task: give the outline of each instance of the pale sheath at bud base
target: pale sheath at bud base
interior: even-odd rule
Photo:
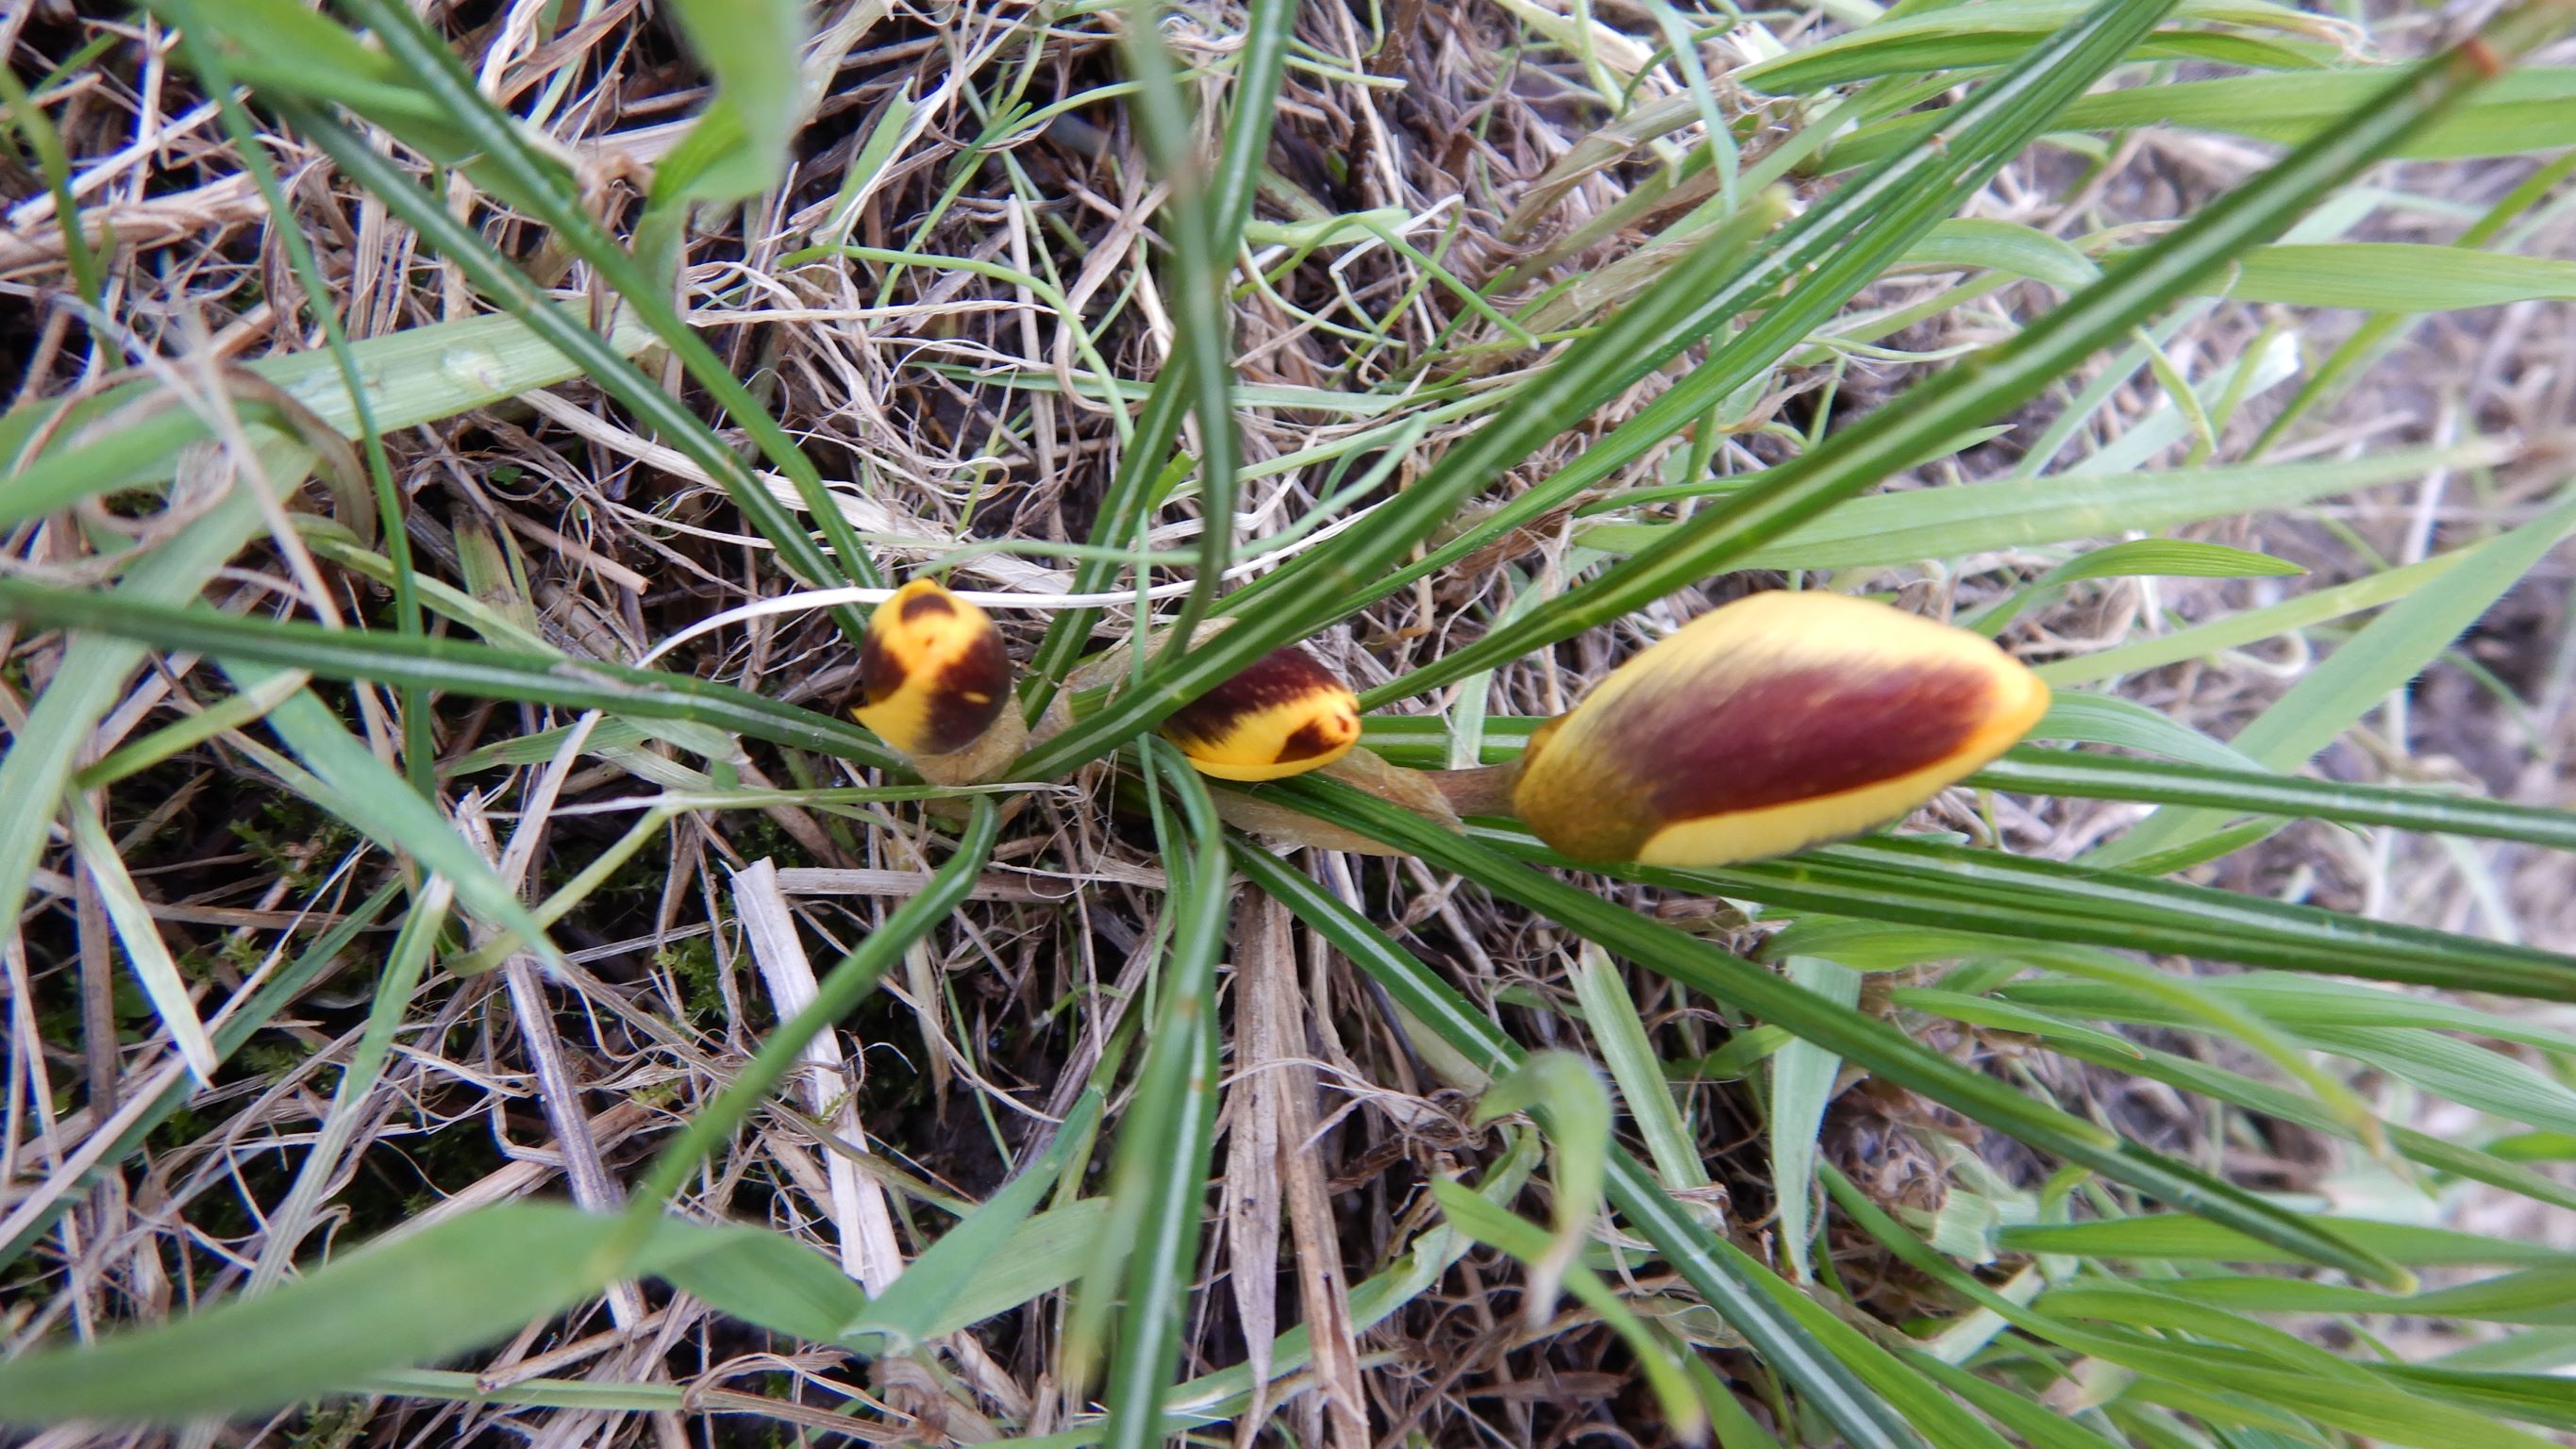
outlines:
[[[1716,866],[1780,855],[1896,820],[1999,755],[2039,722],[2050,699],[2045,682],[1984,637],[1868,601],[1818,591],[1756,594],[1708,613],[1618,668],[1575,709],[1533,733],[1511,789],[1513,810],[1552,848],[1572,859],[1681,867]]]
[[[852,712],[858,721],[906,757],[927,780],[942,784],[971,783],[997,775],[1018,753],[1026,734],[1012,698],[1012,667],[999,631],[983,610],[926,577],[907,583],[872,613],[860,653],[859,700]]]
[[[1359,741],[1361,729],[1357,697],[1343,680],[1299,648],[1276,649],[1166,718],[1160,730],[1203,774],[1243,783],[1292,777],[1339,760]]]

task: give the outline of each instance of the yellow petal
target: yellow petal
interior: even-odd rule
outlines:
[[[1274,651],[1168,717],[1160,728],[1200,772],[1223,779],[1252,782],[1295,776],[1342,758],[1361,735],[1358,702],[1348,685],[1302,650],[1292,647]]]
[[[1717,608],[1612,672],[1575,710],[1533,733],[1513,794],[1515,810],[1551,847],[1576,860],[1710,867],[1779,855],[1901,818],[2020,739],[2045,714],[2049,691],[2037,676],[1981,636],[1866,601],[1820,592],[1769,592]]]
[[[982,610],[926,577],[909,581],[871,615],[860,658],[860,699],[853,712],[858,721],[906,756],[945,755],[965,748],[988,730],[1011,702],[1011,667],[998,629]]]

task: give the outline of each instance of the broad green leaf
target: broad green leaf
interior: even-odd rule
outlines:
[[[693,52],[714,80],[714,98],[684,144],[696,152],[678,189],[689,199],[729,200],[756,195],[776,186],[786,171],[789,143],[796,130],[806,93],[798,67],[798,49],[804,37],[803,6],[795,0],[672,0],[671,8]],[[657,173],[655,191],[663,190]]]
[[[17,470],[0,478],[0,526],[11,525],[105,490],[166,480],[180,447],[208,436],[204,422],[186,407],[164,407],[137,423],[84,437],[82,429],[156,395],[158,383],[138,380],[66,405],[50,398],[0,414],[0,465]],[[379,428],[389,431],[436,421],[583,375],[581,367],[512,316],[495,314],[413,327],[350,344],[366,384],[368,408]],[[317,350],[263,356],[241,364],[348,438],[358,436],[357,413],[329,352]],[[622,310],[612,317],[602,340],[614,350],[627,355],[646,347],[653,336]],[[22,456],[38,427],[57,427],[47,448],[32,460]],[[587,316],[585,304],[564,303],[568,316]]]
[[[1695,1440],[1705,1428],[1707,1414],[1672,1347],[1656,1335],[1592,1268],[1578,1262],[1560,1265],[1565,1287],[1625,1340],[1659,1402],[1668,1428],[1684,1441]],[[1557,1252],[1550,1234],[1452,1180],[1435,1178],[1430,1188],[1445,1217],[1460,1231],[1519,1260],[1535,1277]]]

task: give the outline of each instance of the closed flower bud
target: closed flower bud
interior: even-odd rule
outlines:
[[[1249,783],[1291,777],[1339,760],[1353,748],[1361,733],[1357,698],[1346,683],[1299,648],[1277,649],[1169,716],[1160,729],[1204,775]]]
[[[951,756],[982,740],[1010,710],[1012,671],[999,630],[982,610],[926,577],[905,584],[872,614],[860,652],[858,721],[908,757]]]
[[[1512,788],[1513,809],[1552,849],[1577,860],[1703,868],[1779,855],[1895,821],[2000,754],[2032,728],[2046,711],[2050,692],[2039,678],[1984,637],[1863,600],[1819,592],[1767,592],[1717,608],[1615,670],[1573,711],[1533,733]]]

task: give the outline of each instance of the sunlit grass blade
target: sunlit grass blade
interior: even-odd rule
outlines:
[[[1643,1164],[1613,1144],[1606,1191],[1614,1207],[1761,1356],[1764,1363],[1799,1392],[1853,1444],[1874,1449],[1912,1449],[1918,1442],[1902,1417],[1765,1296],[1746,1275],[1746,1264],[1716,1251],[1693,1216],[1669,1196]],[[1521,1049],[1434,972],[1352,909],[1274,857],[1238,841],[1231,846],[1234,863],[1248,878],[1323,935],[1442,1041],[1492,1076],[1509,1070],[1524,1057]]]
[[[1158,739],[1145,743],[1152,770],[1179,801],[1182,819],[1166,821],[1165,860],[1178,873],[1171,899],[1176,913],[1159,1009],[1133,1099],[1121,1120],[1110,1170],[1113,1217],[1128,1217],[1132,1225],[1115,1234],[1126,1251],[1119,1330],[1103,1396],[1109,1413],[1106,1443],[1112,1449],[1144,1449],[1165,1442],[1169,1430],[1164,1403],[1178,1364],[1209,1172],[1218,1092],[1215,966],[1225,947],[1228,869],[1224,837],[1206,787],[1176,749]],[[1085,1293],[1106,1291],[1103,1278],[1086,1280]]]
[[[670,349],[689,374],[790,480],[832,549],[826,556],[712,431],[646,380],[650,400],[625,395],[642,376],[614,366],[594,379],[652,424],[716,478],[792,569],[813,582],[878,583],[876,572],[852,526],[833,502],[814,464],[726,363],[691,329],[641,263],[608,235],[568,186],[570,177],[533,150],[516,120],[488,97],[453,49],[408,8],[387,0],[345,0],[421,90],[474,142],[482,161],[526,191],[522,203],[537,206],[554,236],[593,267]],[[506,276],[487,275],[493,255],[460,226],[436,227],[405,204],[427,195],[379,159],[365,184],[498,298],[517,294]],[[316,135],[345,170],[352,159]],[[856,640],[856,616],[840,610],[845,630]],[[458,255],[459,243],[482,256]]]
[[[2415,65],[2354,114],[2350,124],[2322,135],[2193,218],[2154,246],[2106,270],[2105,277],[2001,345],[1935,373],[1892,401],[1620,564],[1554,598],[1516,624],[1457,650],[1366,697],[1370,705],[1430,689],[1591,628],[1719,572],[1862,489],[1900,471],[1946,439],[2029,400],[2246,249],[2271,239],[2318,200],[2493,76],[2499,55],[2516,56],[2554,35],[2567,16],[2561,5],[2526,6],[2495,21],[2485,37]]]
[[[1883,1022],[1834,1005],[1761,968],[1492,852],[1489,848],[1346,786],[1309,776],[1266,789],[1267,797],[1335,825],[1393,844],[1541,914],[1614,952],[1732,1007],[1835,1051],[1896,1085],[1908,1088],[2018,1139],[2147,1193],[2290,1248],[2313,1262],[2336,1266],[2374,1281],[2403,1281],[2401,1271],[2240,1188],[2136,1145],[1932,1051]]]
[[[589,328],[563,313],[520,269],[497,254],[479,234],[446,212],[444,200],[424,190],[407,172],[323,112],[303,102],[271,98],[271,104],[341,168],[474,280],[479,289],[565,355],[580,363],[587,376],[719,483],[752,526],[775,546],[784,565],[816,587],[874,576],[853,531],[802,454],[786,448],[795,465],[781,462],[844,562],[838,566],[708,427]],[[703,355],[709,372],[722,373],[721,365],[637,277],[641,296],[623,293],[641,321],[683,356]],[[864,622],[850,609],[833,611],[846,636],[854,641],[864,636]],[[751,413],[766,420],[767,412],[743,395]]]
[[[18,579],[0,578],[0,614],[38,627],[110,634],[169,651],[194,651],[229,660],[303,669],[318,677],[381,682],[473,696],[553,704],[566,709],[600,709],[637,718],[684,720],[873,765],[892,766],[895,760],[856,725],[726,685],[675,673],[505,650],[457,639],[404,637],[380,632],[333,630],[296,622],[242,620],[201,608],[174,607],[107,594],[56,591]]]
[[[2556,1000],[2576,1000],[2576,957],[2177,882],[1898,837],[1871,837],[1767,862],[1690,872],[1626,866],[1601,868],[1614,876],[1773,904],[1786,909],[2237,961],[2249,964]],[[1566,864],[1517,831],[1479,830],[1478,837],[1504,853],[1541,863]]]
[[[1845,299],[1984,180],[1957,194],[1929,187],[1928,176],[2003,164],[2063,105],[2122,55],[2135,34],[2170,9],[2169,0],[2109,0],[1978,94],[1975,124],[1963,124],[1952,154],[1891,165],[1837,193],[1749,257],[1721,235],[1683,256],[1647,294],[1622,307],[1550,365],[1545,386],[1527,389],[1517,405],[1456,444],[1370,522],[1294,565],[1229,631],[1152,670],[1136,688],[1031,752],[1023,772],[1053,775],[1105,752],[1267,652],[1361,607],[1415,575],[1394,572],[1416,545],[1496,476],[1721,323],[1758,304],[1766,310],[1732,354],[1733,381],[1703,365],[1702,395],[1691,409],[1631,422],[1639,453],[1697,415],[1710,401],[1758,372]],[[1807,267],[1825,269],[1834,283],[1808,278],[1784,300],[1772,294]],[[1864,228],[1882,212],[1905,220]]]

